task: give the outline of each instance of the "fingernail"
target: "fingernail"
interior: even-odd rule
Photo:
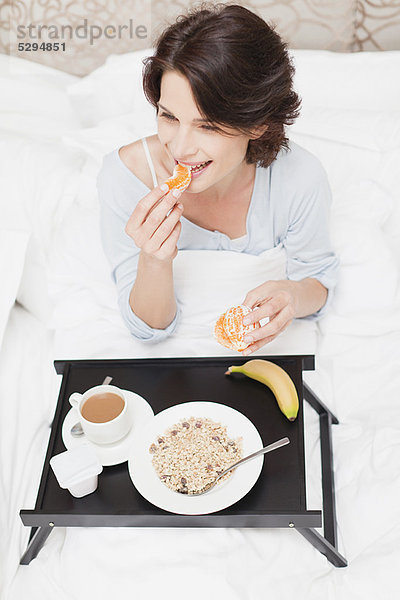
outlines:
[[[165,183],[164,183],[160,185],[160,190],[164,192],[168,191],[169,189],[168,185]]]
[[[172,194],[175,198],[179,198],[180,197],[182,192],[181,191],[181,190],[175,188],[174,190],[173,188]]]

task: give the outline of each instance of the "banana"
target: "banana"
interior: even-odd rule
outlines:
[[[299,402],[297,392],[294,383],[288,374],[280,367],[274,363],[263,359],[252,359],[242,365],[229,367],[225,374],[228,375],[234,372],[239,372],[266,385],[274,394],[279,407],[282,412],[290,421],[294,421],[297,416],[299,407]]]

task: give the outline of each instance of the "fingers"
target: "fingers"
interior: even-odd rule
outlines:
[[[169,257],[175,258],[178,252],[177,244],[179,237],[181,229],[181,223],[182,222],[178,221],[173,228],[171,233],[165,241],[161,245],[156,255],[160,260],[164,260]]]
[[[160,187],[162,186],[157,186],[139,201],[132,214],[128,222],[131,222],[132,228],[139,228],[144,222],[148,214],[153,207],[165,196],[168,191]]]
[[[287,329],[292,322],[292,320],[289,320],[280,332],[275,334],[276,335],[271,335],[259,341],[249,345],[246,349],[241,352],[244,356],[247,356],[258,350],[267,344],[271,342]]]
[[[257,341],[250,344],[245,350],[240,353],[246,356],[250,354],[259,349],[268,343],[272,342],[279,335],[283,333],[283,331],[287,329],[292,322],[292,318],[291,320],[287,321],[285,325],[276,333],[265,337]]]
[[[149,237],[143,237],[143,241],[139,240],[137,243],[141,248],[144,253],[151,255],[157,256],[161,247],[167,240],[174,230],[176,236],[176,227],[182,213],[183,207],[177,205],[164,220],[157,230]],[[138,235],[138,236],[143,232],[139,232]],[[164,249],[169,246],[168,244]]]
[[[273,289],[275,282],[273,281],[268,281],[248,292],[242,304],[252,309],[263,304],[270,299]]]
[[[144,245],[143,248],[144,251],[154,251],[160,248],[165,243],[172,232],[175,228],[175,235],[178,222],[180,226],[179,220],[182,214],[183,208],[182,204],[176,204],[169,214],[162,222]]]
[[[135,243],[144,253],[163,260],[168,259],[172,259],[176,256],[177,250],[176,245],[180,232],[180,225],[176,226],[183,212],[183,205],[176,200],[182,194],[173,189],[171,193],[165,194],[160,198],[163,191],[156,188],[142,199],[131,216],[125,229],[126,233],[133,239]],[[173,235],[169,243],[165,243],[173,231]],[[140,222],[144,215],[146,215],[144,221]]]
[[[291,298],[290,294],[282,290],[274,296],[265,301],[258,307],[252,310],[252,312],[245,316],[243,320],[244,325],[255,323],[258,323],[262,319],[268,317],[272,323],[272,318],[284,308],[291,305]]]
[[[161,216],[164,212],[164,217],[175,204],[177,201],[177,197],[171,192],[162,187],[164,184],[155,188],[140,200],[131,215],[125,229],[126,233],[133,238],[138,230],[144,225],[152,213],[152,222],[151,222],[155,229],[161,222]],[[154,211],[157,211],[155,217],[154,215]]]
[[[168,229],[168,233],[172,230],[168,226],[172,217],[176,216],[178,211],[177,200],[169,193],[148,215],[139,232],[139,240],[144,239],[149,239],[154,236],[159,228],[163,231]],[[168,225],[165,225],[166,221]],[[176,221],[172,224],[174,225]],[[179,218],[181,211],[178,217]]]
[[[281,281],[269,280],[251,291],[247,294],[243,303],[253,309],[252,312],[246,315],[243,320],[244,325],[259,323],[262,319],[269,318],[268,323],[251,331],[244,336],[244,341],[249,344],[246,350],[242,351],[242,355],[248,355],[268,343],[272,341],[288,327],[291,323],[296,314],[296,303],[294,289],[295,283],[287,280]]]
[[[253,342],[259,340],[272,336],[276,336],[286,327],[288,323],[292,321],[293,317],[293,312],[291,307],[287,305],[272,318],[271,318],[269,322],[261,327],[254,330],[249,334],[245,336],[244,340],[247,341],[247,337],[249,336],[249,342]]]
[[[244,355],[248,355],[274,340],[279,335],[291,324],[293,319],[287,317],[286,311],[283,311],[278,315],[265,326],[251,332],[250,336],[245,336],[244,341],[248,341],[249,343],[248,347],[241,353]]]

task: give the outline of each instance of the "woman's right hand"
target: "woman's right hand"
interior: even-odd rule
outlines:
[[[183,205],[177,201],[182,192],[175,189],[169,192],[165,183],[155,188],[140,200],[131,215],[125,228],[125,232],[130,236],[143,253],[160,261],[172,261],[178,253],[177,243],[181,229],[180,217],[183,211]]]

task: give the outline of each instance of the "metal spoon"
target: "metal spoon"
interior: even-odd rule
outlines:
[[[73,438],[74,437],[79,437],[85,434],[84,433],[84,432],[80,422],[78,422],[71,428],[70,432]],[[107,376],[102,383],[102,385],[109,385],[113,378],[109,376]]]
[[[246,457],[235,463],[231,466],[218,475],[212,482],[203,487],[200,491],[196,492],[190,492],[190,494],[182,489],[179,489],[178,492],[189,495],[193,496],[197,496],[202,495],[210,491],[225,474],[241,465],[242,465],[255,458],[259,456],[275,450],[290,443],[290,440],[286,437],[285,437],[269,445]]]

